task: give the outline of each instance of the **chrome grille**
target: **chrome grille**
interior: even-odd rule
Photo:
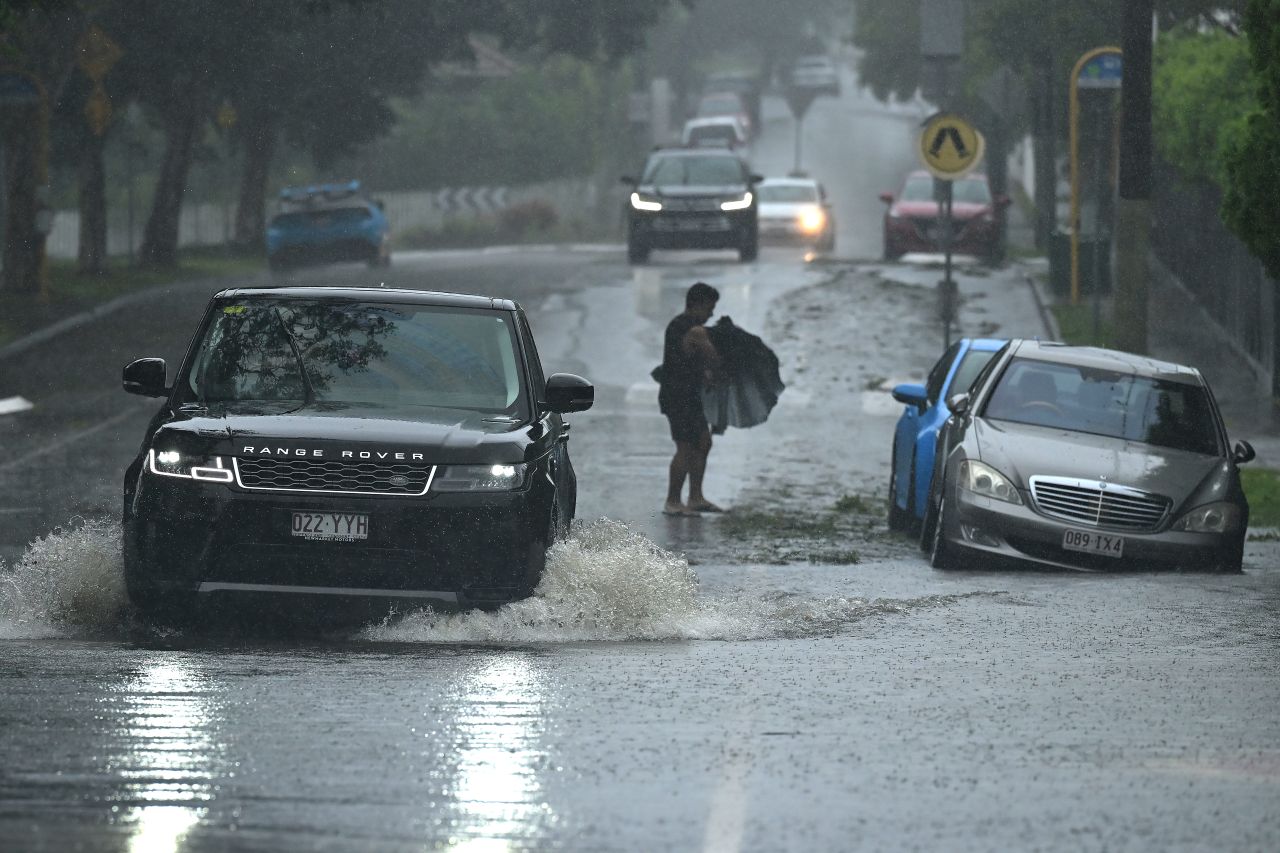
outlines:
[[[720,199],[716,197],[708,198],[695,198],[673,199],[665,196],[662,201],[665,210],[674,212],[679,211],[708,212],[720,210]]]
[[[375,461],[341,461],[313,459],[266,458],[234,458],[233,462],[237,484],[246,489],[270,491],[405,496],[420,496],[427,492],[435,472],[435,466]]]
[[[1150,531],[1158,527],[1168,512],[1171,503],[1168,498],[1128,487],[1107,484],[1103,489],[1097,481],[1038,476],[1030,478],[1031,491],[1037,507],[1045,515],[1097,527],[1137,531]]]

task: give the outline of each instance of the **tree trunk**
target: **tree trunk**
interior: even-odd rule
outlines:
[[[192,101],[183,106],[176,108],[166,123],[167,138],[165,152],[160,171],[150,214],[144,230],[143,242],[139,252],[139,263],[143,266],[169,268],[176,267],[181,212],[192,155],[193,146],[203,111]]]
[[[242,141],[244,145],[244,157],[233,241],[239,246],[260,251],[264,248],[266,183],[278,136],[275,119],[268,115],[257,115],[247,118],[242,127]]]
[[[1057,189],[1057,169],[1056,136],[1054,129],[1054,103],[1055,81],[1052,62],[1047,62],[1034,90],[1032,114],[1035,164],[1035,244],[1038,249],[1047,252],[1056,223]]]
[[[106,272],[107,252],[107,218],[105,188],[105,172],[103,156],[106,137],[86,133],[82,142],[79,181],[79,230],[78,269],[81,274],[102,274]]]
[[[40,293],[45,236],[37,230],[36,221],[39,205],[37,199],[36,152],[39,132],[33,117],[25,115],[36,111],[15,109],[5,123],[5,142],[4,146],[7,207],[4,240],[4,262],[3,277],[0,281],[0,292],[11,294],[36,295]]]

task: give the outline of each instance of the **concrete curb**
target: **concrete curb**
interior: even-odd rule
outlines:
[[[1056,341],[1061,341],[1061,331],[1056,319],[1049,307],[1051,300],[1043,291],[1043,287],[1029,271],[1022,266],[1021,270],[1025,281],[1030,289],[1043,325],[1049,340]]]

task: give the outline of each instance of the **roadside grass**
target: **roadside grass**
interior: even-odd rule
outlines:
[[[718,533],[733,544],[734,557],[744,562],[779,564],[803,562],[826,565],[851,565],[861,562],[864,553],[857,547],[883,538],[884,500],[855,494],[844,494],[827,508],[797,509],[765,509],[749,506],[734,509],[719,518],[717,524]]]
[[[184,250],[180,253],[177,267],[163,270],[131,267],[125,257],[111,258],[103,275],[86,275],[78,272],[74,261],[58,260],[50,262],[48,297],[0,294],[0,347],[24,333],[32,331],[78,312],[89,309],[123,295],[176,282],[254,274],[266,266],[261,255],[230,251],[225,246]]]
[[[1112,326],[1106,311],[1103,311],[1099,333],[1095,335],[1093,319],[1093,306],[1086,301],[1075,305],[1064,303],[1055,304],[1050,307],[1058,323],[1063,341],[1068,344],[1092,346],[1107,346],[1112,337]]]
[[[1257,527],[1280,527],[1280,472],[1272,469],[1242,467],[1241,472],[1242,483],[1250,508],[1250,525]]]

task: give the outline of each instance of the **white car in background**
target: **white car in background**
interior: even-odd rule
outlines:
[[[803,89],[811,89],[823,94],[838,96],[841,90],[837,68],[831,59],[826,54],[815,54],[800,57],[792,64],[790,82],[793,87]]]
[[[835,249],[835,221],[824,187],[816,180],[806,177],[766,178],[757,185],[759,238],[763,241],[788,243],[808,246],[826,253]]]
[[[685,123],[682,134],[682,144],[687,147],[726,147],[736,149],[746,147],[749,141],[746,129],[736,117],[725,115],[690,119]]]

